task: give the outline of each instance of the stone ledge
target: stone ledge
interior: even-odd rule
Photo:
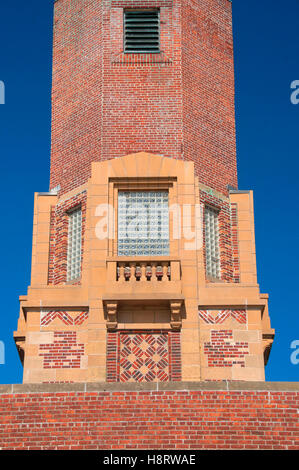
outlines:
[[[48,384],[24,384],[0,385],[0,394],[16,394],[39,393],[57,393],[80,392],[124,392],[128,391],[135,392],[150,391],[154,392],[173,391],[259,391],[290,392],[299,391],[299,382],[256,382],[234,381],[222,381],[208,382],[177,382],[143,383],[106,383],[102,382],[98,383],[66,383],[62,384],[58,383]]]

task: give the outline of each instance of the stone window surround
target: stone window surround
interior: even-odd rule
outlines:
[[[172,177],[150,178],[142,178],[109,178],[109,205],[114,208],[114,219],[113,236],[108,242],[108,256],[118,257],[118,195],[119,191],[136,191],[140,192],[157,191],[168,191],[169,208],[172,204],[177,203],[177,178]],[[170,213],[169,228],[169,234],[170,256],[174,255],[174,250],[178,251],[178,245],[176,248],[173,238],[172,240],[173,228],[173,219]]]

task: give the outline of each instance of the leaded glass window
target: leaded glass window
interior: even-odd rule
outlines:
[[[219,212],[218,210],[208,206],[205,206],[205,238],[206,260],[206,270],[207,276],[213,278],[218,279],[221,277],[220,262],[219,235]]]
[[[79,278],[81,274],[81,260],[82,238],[82,213],[81,206],[69,213],[68,238],[67,265],[67,281],[71,281]]]
[[[146,191],[142,192],[134,191],[120,191],[118,197],[118,256],[169,256],[169,216],[168,191]]]

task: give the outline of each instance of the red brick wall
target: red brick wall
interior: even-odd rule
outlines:
[[[237,186],[234,119],[234,85],[231,17],[231,3],[227,0],[134,0],[134,7],[159,7],[161,12],[161,54],[123,54],[123,8],[132,7],[132,0],[75,1],[59,0],[55,3],[52,101],[53,105],[52,130],[51,189],[61,184],[62,192],[75,188],[86,181],[90,173],[91,162],[109,159],[140,151],[146,151],[175,158],[180,158],[194,161],[200,181],[222,192],[226,192],[228,184]]]
[[[235,143],[234,86],[234,72],[231,4],[228,0],[187,0],[182,2],[182,73],[184,154],[186,158],[194,161],[199,181],[225,194],[228,184],[237,188],[236,150]]]
[[[246,389],[240,390],[174,390],[108,391],[79,391],[79,385],[44,385],[44,392],[34,392],[34,386],[19,386],[19,393],[10,393],[11,386],[2,386],[3,391],[0,395],[0,449],[184,449],[299,449],[298,407],[299,403],[299,391],[280,391],[275,387],[258,391]],[[96,384],[81,384],[81,387],[97,388]]]
[[[50,188],[55,187],[60,184],[63,192],[81,185],[89,175],[91,162],[99,159],[101,154],[102,97],[102,62],[103,58],[102,49],[102,24],[103,20],[102,9],[102,3],[97,0],[87,2],[83,0],[74,2],[69,0],[59,0],[55,3],[54,18],[53,63],[52,107],[52,143]]]

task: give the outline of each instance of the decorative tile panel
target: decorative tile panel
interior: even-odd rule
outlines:
[[[152,330],[145,330],[139,331],[126,330],[115,332],[109,332],[107,339],[107,382],[150,382],[181,381],[181,355],[180,332],[168,331],[162,330],[158,331]]]
[[[120,358],[120,381],[125,382],[132,381],[136,382],[169,381],[169,366],[168,335],[162,334],[122,334],[120,337],[120,348],[119,352]]]

